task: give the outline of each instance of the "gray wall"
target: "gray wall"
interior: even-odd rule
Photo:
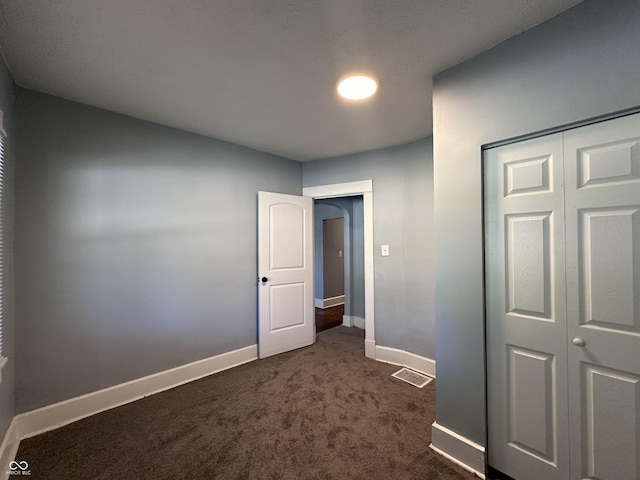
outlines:
[[[14,126],[14,86],[13,81],[4,63],[0,58],[0,107],[4,115],[4,127],[8,135],[5,145],[5,195],[4,199],[5,228],[3,244],[4,250],[4,288],[2,328],[3,332],[3,355],[9,359],[2,371],[2,382],[0,386],[0,437],[2,439],[14,415],[14,367],[15,363],[14,350],[14,323],[13,300],[13,214],[13,193],[14,141],[16,130]]]
[[[373,179],[374,203],[374,248],[376,344],[401,349],[434,359],[434,323],[433,296],[434,290],[432,221],[433,217],[432,164],[432,146],[431,137],[407,145],[330,159],[303,163],[303,178],[304,186],[324,185],[369,179]],[[390,244],[390,257],[381,257],[380,244]]]
[[[483,267],[481,145],[613,112],[640,105],[640,2],[633,0],[606,1],[602,0],[588,1],[551,20],[435,77],[434,82],[434,179],[435,187],[437,362],[437,422],[480,444],[485,444],[485,430],[483,308]]]
[[[21,412],[256,343],[257,339],[256,272],[257,190],[301,194],[301,167],[300,163],[29,91],[19,90],[17,109],[16,233],[16,354],[16,411]]]

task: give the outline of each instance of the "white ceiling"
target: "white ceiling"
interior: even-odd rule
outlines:
[[[573,6],[580,0],[0,0],[0,49],[17,85],[76,101],[302,161],[329,157],[404,143],[430,135],[432,129],[431,80],[434,74],[454,65]],[[378,95],[370,101],[356,103],[340,100],[334,92],[338,78],[351,71],[368,71],[379,79]]]

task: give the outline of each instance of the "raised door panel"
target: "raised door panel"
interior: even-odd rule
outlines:
[[[522,315],[535,319],[553,321],[551,309],[551,274],[553,270],[551,254],[552,242],[550,225],[553,212],[543,212],[532,214],[513,214],[505,215],[505,249],[507,314]]]
[[[581,433],[582,479],[586,476],[602,480],[609,479],[640,479],[640,440],[638,433],[640,422],[640,375],[616,371],[583,362],[581,379],[583,388],[582,395],[582,422],[585,427]]]
[[[605,141],[601,143],[591,144],[576,151],[577,169],[577,184],[578,188],[603,186],[624,183],[634,183],[640,181],[640,138],[635,137],[635,132],[630,137],[611,142]],[[606,124],[598,124],[598,128],[603,125],[605,130],[609,128]]]
[[[580,251],[578,272],[580,284],[578,321],[580,325],[640,333],[637,288],[634,292],[634,278],[638,276],[640,263],[634,250],[638,250],[637,243],[640,239],[640,207],[629,206],[622,208],[582,209],[578,211],[578,247]]]
[[[282,329],[303,325],[305,320],[305,289],[306,287],[304,282],[297,282],[271,286],[269,289],[270,319],[269,332],[275,332]]]
[[[554,356],[544,353],[508,346],[508,400],[507,413],[509,425],[509,445],[524,452],[530,456],[552,465],[557,463],[556,427],[555,414],[557,409],[555,396],[553,394],[556,381],[556,364]]]
[[[270,234],[269,267],[271,271],[299,270],[305,268],[305,211],[302,206],[293,204],[279,203],[270,206],[269,218],[270,224]]]

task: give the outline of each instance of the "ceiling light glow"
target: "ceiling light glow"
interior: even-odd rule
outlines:
[[[359,100],[367,98],[374,94],[377,89],[377,84],[375,80],[369,76],[359,75],[354,75],[346,78],[339,83],[337,89],[339,94],[343,97],[352,100]]]

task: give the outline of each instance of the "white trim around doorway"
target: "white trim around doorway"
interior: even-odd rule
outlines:
[[[370,179],[361,181],[308,187],[303,187],[303,195],[315,199],[332,198],[359,195],[363,195],[364,237],[364,264],[365,298],[365,355],[370,358],[375,358],[375,336],[374,313],[374,260],[373,227],[373,183]]]

